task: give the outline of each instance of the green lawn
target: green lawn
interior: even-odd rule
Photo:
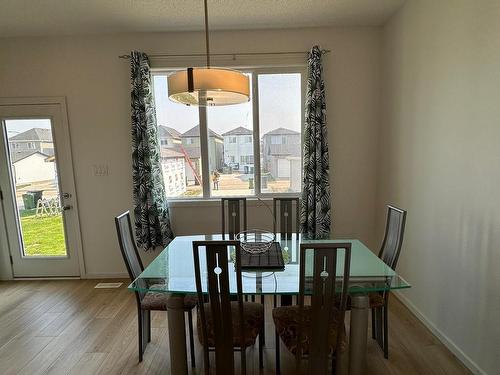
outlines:
[[[23,236],[25,256],[62,256],[66,255],[64,232],[63,226],[62,215],[42,217],[37,217],[28,214],[21,213],[21,223]],[[26,214],[30,216],[25,216]]]

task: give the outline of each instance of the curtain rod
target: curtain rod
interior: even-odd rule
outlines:
[[[242,52],[234,53],[211,53],[210,56],[234,56],[232,57],[241,56],[250,56],[273,55],[279,55],[302,54],[306,54],[310,51],[288,51],[286,52],[250,52],[246,53]],[[202,53],[197,53],[193,54],[152,54],[147,56],[154,58],[182,57],[206,57],[206,54]],[[127,54],[117,56],[121,59],[130,59],[131,55]],[[327,54],[331,52],[331,50],[323,49],[321,51],[322,54]]]

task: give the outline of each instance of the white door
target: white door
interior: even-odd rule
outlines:
[[[278,164],[277,162],[278,168],[278,178],[290,178],[290,161],[286,159],[281,159],[278,159]]]
[[[0,206],[5,224],[5,228],[0,228],[0,233],[6,233],[8,250],[14,277],[69,277],[80,276],[81,243],[75,192],[70,143],[64,100],[60,99],[41,104],[27,104],[23,105],[0,102],[0,185],[2,202]]]

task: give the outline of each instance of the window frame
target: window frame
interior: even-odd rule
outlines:
[[[244,73],[251,73],[252,105],[253,129],[252,142],[253,140],[254,172],[254,193],[242,196],[250,200],[255,199],[271,199],[274,197],[300,197],[302,192],[261,192],[261,143],[259,116],[258,89],[258,76],[269,74],[301,74],[301,148],[304,140],[304,131],[305,119],[304,115],[305,99],[305,94],[307,82],[307,67],[305,63],[296,65],[284,66],[277,64],[273,66],[225,66],[225,67],[239,70]],[[177,203],[187,202],[214,201],[219,201],[222,196],[211,196],[211,184],[210,173],[208,164],[209,156],[208,144],[209,136],[208,131],[206,107],[198,107],[198,111],[200,130],[200,145],[201,161],[205,160],[208,162],[202,163],[202,196],[178,197],[169,197],[168,200]],[[170,67],[152,68],[151,73],[154,83],[154,76],[163,76],[171,74],[179,70],[186,69],[177,65]],[[239,197],[243,197],[240,195],[225,195],[224,198]],[[303,171],[301,167],[301,189],[302,187]],[[303,161],[303,156],[301,153],[301,166]],[[154,98],[154,88],[153,91],[153,100]]]

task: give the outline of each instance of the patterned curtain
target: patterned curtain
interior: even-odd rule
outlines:
[[[303,169],[303,188],[301,206],[301,230],[303,234],[313,238],[324,238],[329,236],[331,224],[331,213],[329,171],[329,158],[327,138],[326,109],[324,86],[322,75],[321,50],[318,46],[314,46],[308,56],[308,76],[305,109],[305,123]]]
[[[150,250],[160,246],[166,246],[173,237],[170,222],[168,204],[166,199],[164,182],[160,162],[160,150],[157,131],[156,116],[152,93],[152,88],[149,59],[145,53],[134,51],[131,54],[131,105],[133,180],[133,191],[136,237],[138,245],[145,250]]]

